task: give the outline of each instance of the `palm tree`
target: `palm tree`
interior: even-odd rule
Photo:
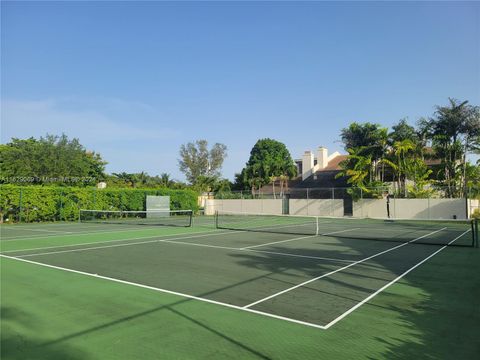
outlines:
[[[371,172],[372,166],[372,159],[371,155],[360,155],[364,151],[364,147],[360,147],[355,149],[348,149],[349,155],[347,159],[340,164],[343,170],[339,172],[335,177],[338,178],[344,176],[348,177],[347,182],[355,187],[362,189],[364,191],[368,192],[366,184],[368,178]]]
[[[403,193],[405,197],[407,196],[406,191],[406,187],[407,171],[411,157],[408,156],[413,154],[414,149],[415,151],[415,145],[409,138],[404,140],[395,142],[393,146],[393,152],[395,156],[396,160],[396,166],[398,177],[398,182],[399,190]]]
[[[112,173],[112,175],[116,177],[120,180],[124,182],[126,186],[133,187],[135,186],[135,182],[136,180],[134,174],[131,174],[124,172],[120,173]]]
[[[135,174],[137,179],[141,186],[142,185],[146,185],[148,181],[149,177],[149,176],[146,172],[142,171],[141,173]]]
[[[161,175],[160,173],[160,185],[165,187],[169,187],[171,186],[173,182],[170,177],[170,174],[166,173],[162,173]]]
[[[276,199],[275,184],[276,179],[277,181],[277,176],[273,175],[269,177],[269,179],[272,184],[272,186],[273,198]]]

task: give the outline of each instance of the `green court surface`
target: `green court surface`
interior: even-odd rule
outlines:
[[[216,229],[212,217],[196,217],[193,227],[176,227],[87,223],[69,223],[5,225],[1,227],[2,311],[2,359],[221,359],[226,358],[251,359],[409,359],[414,358],[447,359],[467,359],[480,357],[478,336],[480,328],[480,250],[471,246],[472,230],[467,223],[454,222],[407,223],[318,221],[313,235],[310,219],[261,219],[252,227],[252,219],[228,219]]]

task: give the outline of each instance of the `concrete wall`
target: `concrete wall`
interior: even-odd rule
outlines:
[[[474,210],[480,211],[480,200],[473,199],[469,199],[469,214],[470,216],[476,211]]]
[[[290,199],[289,206],[289,210],[290,214],[295,215],[302,215],[325,216],[344,216],[343,199]]]
[[[433,219],[452,219],[455,215],[457,219],[467,219],[467,213],[465,199],[390,199],[390,214],[391,218]],[[205,215],[213,215],[216,210],[238,212],[273,214],[282,214],[282,199],[237,199],[219,200],[207,199],[205,203]],[[326,216],[344,216],[343,199],[290,199],[289,206],[290,214],[295,215]],[[353,217],[387,218],[386,199],[363,199],[353,203]],[[478,200],[472,200],[471,208],[478,205]]]
[[[205,206],[205,215],[214,215],[216,210],[223,211],[242,212],[253,213],[276,214],[282,214],[282,199],[230,199],[226,200],[207,200]]]
[[[457,219],[467,219],[465,199],[390,199],[390,216],[393,218],[431,219],[453,219],[455,215]],[[353,217],[364,217],[383,218],[387,217],[386,199],[363,199],[353,203]]]

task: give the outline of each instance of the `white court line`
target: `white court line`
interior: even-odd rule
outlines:
[[[337,259],[335,258],[323,257],[313,256],[297,254],[287,253],[268,251],[263,250],[245,249],[244,251],[256,252],[260,253],[264,253],[278,255],[294,257],[305,258],[323,260],[352,263],[356,260]],[[243,249],[238,249],[241,250]]]
[[[144,226],[142,227],[130,227],[127,229],[110,230],[112,229],[105,230],[91,231],[90,229],[82,231],[74,232],[70,232],[66,235],[62,234],[51,235],[47,236],[43,235],[32,236],[26,237],[22,236],[12,237],[8,237],[0,242],[17,241],[33,240],[44,239],[48,239],[58,237],[73,236],[80,235],[84,235],[112,233],[124,233],[142,230],[159,230],[159,227],[151,226]],[[105,225],[100,225],[97,227],[105,227]]]
[[[469,229],[449,242],[448,244],[442,247],[433,253],[410,268],[404,272],[396,278],[385,285],[351,308],[327,324],[325,326],[325,330],[329,328],[339,321],[341,320],[364,304],[383,291],[401,279],[406,275],[419,266],[443,250],[455,241],[472,230]]]
[[[297,240],[315,237],[317,235],[310,235],[308,236],[304,236],[291,239],[289,239],[277,241],[261,244],[244,247],[241,248],[242,250],[265,246],[273,244],[288,242]]]
[[[168,243],[186,245],[213,248],[225,249],[235,251],[243,251],[263,253],[272,254],[282,256],[286,256],[304,258],[320,260],[325,260],[339,262],[346,262],[351,263],[355,260],[350,260],[334,258],[314,256],[305,255],[288,253],[277,252],[257,250],[242,248],[238,248],[222,246],[215,245],[203,244],[188,242],[184,242],[173,240],[167,240],[162,240],[162,243]]]
[[[18,255],[17,257],[21,258],[35,256],[42,256],[46,255],[64,253],[73,252],[77,252],[110,248],[117,247],[121,247],[138,245],[154,243],[170,241],[175,240],[179,240],[186,239],[203,237],[208,236],[214,236],[231,234],[231,232],[223,232],[221,233],[217,233],[213,234],[209,233],[205,234],[190,236],[173,238],[169,239],[157,239],[153,240],[127,243],[123,244],[119,244],[100,246],[91,247],[75,249],[55,251],[50,252],[38,253],[23,255]],[[140,239],[139,238],[125,239],[122,241],[128,241]]]
[[[217,229],[223,229],[239,231],[243,231],[260,232],[258,233],[265,232],[269,232],[264,230],[292,227],[306,226],[306,225],[310,226],[313,224],[309,223],[303,223],[301,224],[293,224],[278,226],[273,226],[264,227],[264,225],[260,227],[260,226],[253,227],[251,226],[248,227],[243,229],[241,228],[234,228],[230,227],[227,225],[222,225],[217,227]],[[236,225],[237,225],[237,223],[231,223],[229,224]],[[285,234],[287,233],[283,233],[279,232],[281,234]],[[252,223],[248,223],[249,226]]]
[[[70,247],[80,246],[85,245],[100,244],[116,242],[125,241],[137,240],[153,238],[161,238],[169,236],[175,236],[196,234],[200,234],[213,233],[219,230],[211,230],[209,231],[204,231],[194,232],[182,234],[173,234],[153,235],[141,237],[120,239],[91,242],[78,243],[66,245],[58,245],[42,247],[23,249],[11,250],[1,251],[0,254],[6,253],[19,252],[24,252],[38,250],[50,249]],[[223,234],[227,234],[226,232]],[[96,233],[91,233],[94,234]]]
[[[63,231],[59,230],[53,230],[37,229],[33,229],[29,228],[27,229],[21,229],[19,230],[27,231],[31,231],[36,232],[34,231],[41,232],[45,232],[54,233],[59,235],[66,234],[71,234],[72,232]]]
[[[309,238],[317,236],[324,236],[351,231],[358,230],[358,228],[352,228],[354,229],[350,229],[344,230],[331,232],[327,233],[323,233],[318,235],[312,235],[295,238],[291,239],[276,241],[263,244],[256,245],[244,247],[241,249],[250,249],[265,246],[274,244],[288,242],[303,239]]]
[[[210,303],[242,311],[258,314],[264,316],[286,321],[319,329],[326,330],[365,303],[394,283],[447,247],[456,240],[471,230],[468,230],[438,250],[409,269],[394,280],[383,287],[352,308],[347,311],[326,325],[320,325],[303,321],[277,315],[261,311],[235,305],[199,297],[178,292],[135,283],[109,277],[61,267],[5,255],[0,254],[1,257],[45,267],[78,274],[128,285],[179,296],[204,302]],[[421,239],[418,238],[402,245],[408,245],[409,243]],[[446,228],[444,228],[437,231],[438,232]]]
[[[319,234],[322,236],[332,235],[334,234],[347,232],[352,231],[358,230],[361,228],[353,228],[351,229],[343,230],[331,232]]]
[[[21,258],[39,256],[54,254],[102,249],[106,248],[128,246],[155,243],[169,243],[183,245],[195,246],[230,250],[235,251],[246,251],[268,253],[283,256],[306,258],[339,262],[346,262],[350,263],[354,261],[350,260],[325,257],[320,257],[286,253],[266,251],[245,249],[241,248],[230,247],[215,245],[176,241],[179,240],[202,237],[232,234],[232,232],[223,232],[221,233],[209,234],[201,233],[201,235],[180,237],[168,239],[159,239],[147,241],[128,243],[124,244],[100,246],[85,248],[67,250],[44,252],[46,253],[38,253],[22,255],[16,255],[16,257]],[[114,240],[117,241],[130,241],[136,239],[124,239],[122,240]],[[32,249],[22,251],[31,251]],[[240,232],[238,230],[235,234]],[[19,252],[14,250],[12,252]]]
[[[199,243],[186,242],[178,241],[174,239],[170,240],[171,239],[165,239],[167,240],[162,240],[162,243],[169,243],[183,245],[187,245],[201,247],[215,248],[219,249],[234,250],[242,250],[238,248],[224,246],[216,245],[203,244]],[[226,233],[221,233],[224,234]]]
[[[353,266],[379,256],[386,253],[407,245],[411,243],[419,240],[423,238],[444,230],[446,227],[440,229],[407,242],[388,249],[376,254],[372,255],[368,257],[354,262],[341,268],[335,270],[330,272],[311,279],[286,289],[273,294],[262,299],[255,301],[243,307],[245,308],[249,308],[258,304],[266,301],[283,294],[318,280],[322,278],[327,277],[333,274],[346,269]]]
[[[141,284],[118,279],[104,276],[71,269],[61,267],[24,259],[0,254],[0,257],[8,258],[9,259],[28,263],[36,265],[55,269],[87,276],[110,281],[123,284],[147,289],[179,296],[204,302],[218,305],[242,311],[244,311],[282,320],[294,323],[308,326],[321,329],[325,329],[324,326],[289,318],[252,309],[246,309],[240,306],[235,305],[186,294],[161,288],[158,288]]]

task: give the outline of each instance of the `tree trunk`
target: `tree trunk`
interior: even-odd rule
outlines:
[[[467,197],[467,192],[468,194],[467,188],[466,169],[466,158],[468,147],[468,143],[469,141],[468,134],[465,138],[465,143],[463,157],[463,177],[462,182],[463,192],[462,197],[468,198]]]

